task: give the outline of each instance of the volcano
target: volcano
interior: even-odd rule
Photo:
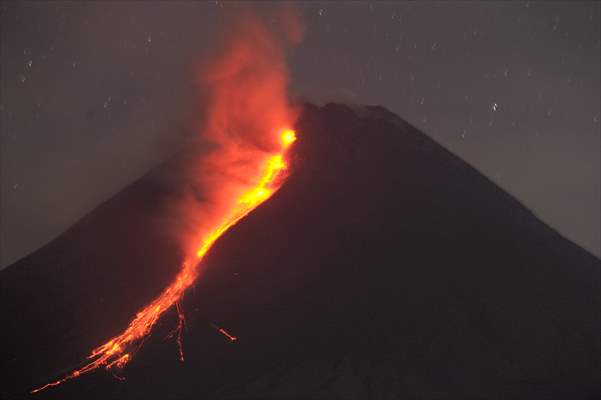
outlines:
[[[595,399],[601,397],[601,297],[601,261],[542,223],[533,213],[483,175],[405,121],[380,106],[351,107],[333,103],[320,108],[307,103],[296,125],[298,137],[291,155],[291,174],[280,190],[219,239],[203,261],[202,273],[181,302],[187,319],[183,335],[185,362],[179,361],[177,345],[168,337],[179,320],[175,309],[165,314],[135,358],[122,370],[112,374],[101,370],[31,396],[29,391],[80,367],[88,351],[123,329],[137,310],[150,302],[176,275],[181,257],[177,244],[166,234],[161,216],[173,196],[185,186],[180,174],[194,159],[186,153],[154,170],[94,210],[53,242],[0,272],[2,398],[79,399],[481,399]],[[238,339],[232,342],[218,330],[224,329]]]

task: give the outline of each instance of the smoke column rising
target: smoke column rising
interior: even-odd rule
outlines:
[[[282,9],[274,17],[260,16],[247,10],[243,10],[227,19],[213,56],[206,62],[201,62],[198,71],[198,81],[202,91],[204,120],[201,124],[200,134],[216,146],[214,150],[194,164],[190,179],[202,195],[202,202],[191,192],[186,193],[176,207],[181,212],[176,218],[187,225],[178,234],[184,233],[188,237],[179,240],[185,244],[186,255],[197,249],[198,239],[231,208],[235,199],[253,182],[261,175],[264,161],[268,155],[279,151],[281,143],[278,133],[292,125],[298,114],[298,110],[291,106],[287,90],[288,82],[288,71],[285,58],[287,49],[300,41],[302,34],[300,20],[291,10]],[[280,21],[278,25],[267,21]]]

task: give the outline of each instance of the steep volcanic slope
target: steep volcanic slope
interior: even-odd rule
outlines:
[[[348,107],[332,104],[322,108],[307,106],[297,125],[298,136],[292,176],[274,197],[226,234],[204,261],[206,271],[186,297],[187,328],[184,334],[185,363],[179,363],[175,344],[163,341],[175,323],[175,314],[167,315],[135,359],[123,370],[124,383],[101,371],[36,395],[40,398],[277,399],[449,399],[466,398],[511,399],[599,398],[600,392],[600,261],[548,228],[509,195],[414,128],[382,108],[369,106],[355,113]],[[170,192],[149,176],[105,204],[56,241],[0,274],[1,294],[3,390],[7,397],[57,376],[61,370],[76,366],[89,349],[122,328],[134,311],[154,296],[176,271],[178,254],[153,221]],[[210,325],[224,326],[240,339],[231,343]]]
[[[156,296],[170,281],[179,269],[180,258],[177,245],[165,231],[164,214],[165,208],[176,196],[178,191],[171,180],[164,179],[191,162],[188,154],[182,158],[167,164],[133,184],[86,216],[57,239],[11,266],[0,272],[0,321],[2,339],[0,348],[2,377],[0,397],[16,390],[20,392],[51,377],[64,368],[72,368],[82,361],[86,352],[127,325],[132,315]]]

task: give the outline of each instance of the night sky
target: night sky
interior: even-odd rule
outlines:
[[[384,105],[469,162],[532,209],[540,218],[599,257],[601,253],[600,124],[600,2],[539,3],[529,2],[493,3],[358,3],[348,4],[310,2],[297,4],[305,25],[305,39],[289,56],[292,92],[320,105],[327,101]],[[1,132],[1,221],[0,266],[5,267],[56,237],[86,213],[180,149],[194,134],[197,127],[197,65],[210,51],[218,28],[235,6],[218,2],[50,3],[3,3],[1,7]],[[262,4],[255,7],[261,13],[276,5]]]

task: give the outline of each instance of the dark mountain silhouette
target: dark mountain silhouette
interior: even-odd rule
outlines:
[[[174,311],[165,316],[140,352],[122,373],[125,383],[101,370],[34,396],[43,399],[581,399],[595,399],[600,397],[600,261],[541,222],[525,207],[464,162],[382,107],[366,107],[356,110],[331,103],[323,108],[307,105],[297,125],[299,137],[293,152],[294,172],[279,192],[220,239],[205,260],[203,275],[185,297],[187,327],[184,333],[185,363],[179,362],[175,343],[164,339],[177,321]],[[173,186],[156,176],[177,174],[178,162],[155,171],[106,202],[56,240],[0,273],[0,312],[2,335],[2,395],[6,398],[23,398],[28,389],[56,378],[80,364],[89,350],[122,330],[136,310],[153,298],[171,280],[178,266],[177,246],[163,233],[155,217],[173,194]],[[211,328],[211,323],[226,327],[240,339],[232,343]]]

